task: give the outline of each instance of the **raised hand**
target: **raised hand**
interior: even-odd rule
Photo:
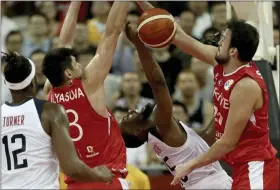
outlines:
[[[136,27],[138,26],[133,25],[128,22],[127,21],[125,28],[125,33],[127,37],[133,44],[137,42],[141,42],[138,36],[137,32],[137,28]]]

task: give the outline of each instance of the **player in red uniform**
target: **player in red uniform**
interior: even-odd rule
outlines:
[[[257,49],[259,42],[259,35],[257,29],[241,20],[229,21],[227,30],[223,33],[218,47],[205,45],[189,36],[178,26],[176,35],[172,43],[185,52],[201,60],[214,66],[215,85],[214,92],[214,104],[216,135],[217,140],[206,153],[183,165],[176,167],[177,174],[172,183],[175,184],[183,177],[195,169],[212,163],[215,161],[222,159],[233,167],[233,180],[232,189],[279,189],[279,161],[276,157],[277,152],[270,142],[269,137],[268,114],[268,92],[264,81],[260,73],[252,59]],[[143,10],[151,8],[151,5],[145,2],[137,2]]]
[[[107,19],[106,29],[100,41],[96,54],[88,65],[82,70],[81,65],[75,60],[74,51],[70,49],[75,33],[77,19],[80,6],[80,2],[72,2],[65,19],[60,36],[60,48],[50,51],[45,57],[43,63],[43,71],[50,83],[53,87],[49,93],[49,101],[63,105],[66,110],[70,124],[70,135],[75,145],[76,150],[79,156],[88,166],[93,167],[99,165],[105,165],[112,170],[115,176],[112,184],[100,183],[86,183],[66,177],[65,181],[68,185],[68,189],[127,189],[127,182],[123,179],[127,176],[126,163],[126,148],[117,123],[108,109],[105,104],[104,81],[111,67],[114,54],[119,36],[123,28],[128,10],[129,2],[114,2]]]

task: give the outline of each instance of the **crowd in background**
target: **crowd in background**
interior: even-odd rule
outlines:
[[[58,46],[58,37],[69,3],[70,2],[54,2],[50,1],[42,2],[5,2],[1,1],[2,25],[2,51],[15,51],[31,59],[36,64],[36,78],[38,94],[39,98],[43,96],[42,91],[46,78],[41,71],[42,61],[46,53],[50,50]],[[193,128],[201,128],[207,125],[213,117],[212,95],[213,91],[213,75],[212,68],[208,65],[195,58],[182,52],[173,46],[168,46],[164,48],[151,50],[153,56],[163,70],[170,93],[174,99],[173,110],[173,115]],[[143,72],[137,52],[123,33],[119,39],[117,49],[114,56],[112,69],[105,81],[106,95],[107,106],[112,109],[117,121],[130,109],[139,109],[148,103],[155,103],[153,97],[152,91]],[[216,34],[222,31],[226,28],[226,6],[225,2],[212,2],[192,1],[188,2],[183,1],[179,2],[152,2],[156,7],[160,7],[167,10],[174,15],[178,23],[186,33],[205,43],[214,39]],[[73,43],[73,47],[77,54],[78,61],[85,67],[94,55],[101,36],[105,29],[106,20],[112,3],[108,1],[102,1],[100,2],[82,2],[82,5],[76,30],[76,36]],[[128,149],[127,152],[128,163],[138,167],[161,164],[148,146],[145,144],[136,149]],[[132,24],[137,24],[138,19],[141,15],[135,6],[132,3],[127,19]],[[277,15],[274,7],[273,11],[274,41],[275,45],[279,45],[279,29]]]

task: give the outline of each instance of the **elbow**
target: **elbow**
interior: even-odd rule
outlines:
[[[76,179],[80,177],[80,173],[78,167],[75,167],[79,165],[80,164],[64,164],[66,163],[60,165],[61,169],[65,175],[71,178],[72,178]]]

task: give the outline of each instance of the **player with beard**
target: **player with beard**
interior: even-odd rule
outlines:
[[[184,164],[176,167],[176,176],[172,184],[178,183],[181,178],[195,169],[199,168],[219,160],[225,160],[233,169],[233,182],[232,189],[279,189],[279,161],[276,157],[277,150],[272,145],[269,138],[268,113],[268,92],[264,81],[257,67],[252,59],[258,47],[259,41],[259,34],[256,28],[242,20],[230,20],[225,31],[221,36],[218,47],[211,46],[203,44],[188,35],[178,26],[177,31],[172,43],[185,52],[199,59],[204,62],[214,66],[214,107],[216,134],[216,141],[207,152]],[[148,2],[137,2],[140,7],[145,10],[153,7]]]
[[[104,165],[111,169],[114,174],[113,183],[109,184],[103,183],[87,183],[67,177],[65,181],[68,185],[68,189],[127,189],[128,187],[125,178],[127,174],[126,165],[126,149],[118,124],[105,104],[104,81],[111,68],[117,42],[124,25],[129,6],[129,2],[117,2],[115,1],[112,6],[107,19],[105,32],[103,34],[99,43],[96,54],[87,66],[83,70],[80,64],[76,61],[74,51],[70,49],[74,37],[78,14],[81,2],[72,2],[66,16],[59,39],[61,47],[48,52],[43,61],[43,72],[46,76],[53,87],[49,93],[49,100],[64,106],[70,123],[69,131],[80,159],[84,161],[88,166],[92,168],[98,165]]]
[[[119,124],[127,147],[132,148],[139,147],[147,141],[153,148],[160,160],[163,161],[166,166],[173,175],[175,174],[175,169],[176,165],[181,164],[190,160],[191,160],[207,151],[209,147],[207,144],[199,135],[206,137],[211,135],[213,120],[207,128],[202,129],[196,133],[182,122],[174,118],[172,114],[173,110],[172,101],[163,73],[159,65],[158,65],[132,28],[127,25],[126,32],[127,36],[137,49],[145,74],[153,92],[156,102],[156,107],[149,104],[140,111],[133,110],[129,111],[127,115],[123,117]],[[206,166],[194,170],[189,174],[181,178],[180,183],[184,189],[230,189],[232,180],[221,167],[218,161],[217,161]]]

